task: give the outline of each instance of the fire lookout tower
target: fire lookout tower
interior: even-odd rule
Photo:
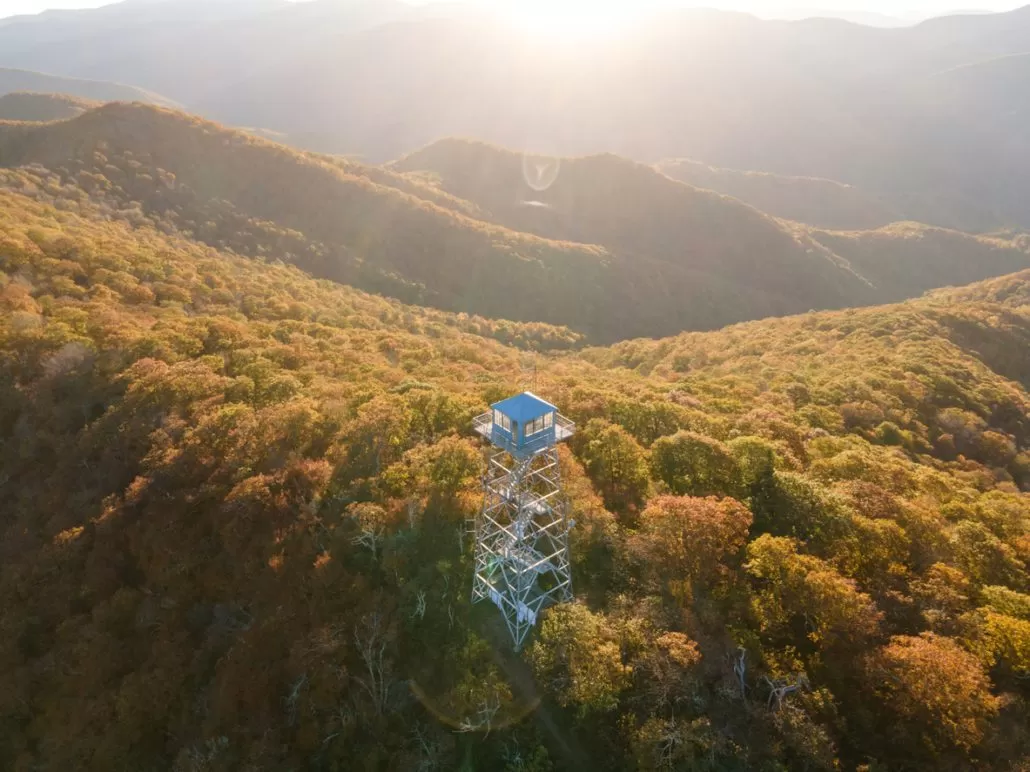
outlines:
[[[491,411],[474,419],[474,430],[491,443],[484,483],[483,508],[474,522],[475,562],[472,603],[489,598],[503,614],[517,651],[546,605],[572,599],[568,535],[567,501],[561,483],[557,444],[573,435],[575,424],[559,414],[556,407],[528,391],[494,404]]]

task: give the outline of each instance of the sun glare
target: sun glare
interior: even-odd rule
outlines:
[[[652,8],[647,2],[634,2],[630,0],[515,0],[506,4],[506,13],[518,24],[532,34],[547,38],[586,39],[609,36],[617,33],[628,24],[637,20]]]

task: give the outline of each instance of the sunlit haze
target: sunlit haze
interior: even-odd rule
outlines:
[[[566,40],[574,36],[587,37],[609,34],[618,30],[621,26],[658,9],[663,4],[654,0],[642,0],[638,2],[627,2],[620,0],[522,0],[518,2],[495,2],[503,14],[516,23],[543,37],[559,36]]]
[[[537,26],[543,31],[557,29],[566,33],[574,28],[583,33],[608,31],[620,24],[658,9],[676,7],[706,7],[749,12],[761,16],[798,16],[828,14],[880,14],[903,19],[916,19],[953,12],[958,6],[964,10],[1003,11],[1018,7],[1021,3],[1004,0],[981,0],[977,2],[962,2],[958,0],[910,0],[901,3],[884,0],[862,2],[858,0],[798,0],[794,2],[768,2],[764,0],[711,0],[696,2],[689,0],[466,0],[470,6],[495,9],[519,22]],[[50,9],[83,9],[112,4],[103,0],[0,0],[0,18],[14,15],[38,13]],[[438,0],[412,0],[412,4],[421,5]]]

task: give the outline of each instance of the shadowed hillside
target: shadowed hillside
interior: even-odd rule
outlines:
[[[714,167],[687,159],[669,159],[655,165],[658,170],[675,180],[735,197],[748,204],[771,215],[808,224],[817,227],[848,230],[877,228],[898,221],[908,219],[899,211],[876,197],[848,185],[830,180],[806,177],[795,177],[756,172],[746,172]]]
[[[741,320],[907,297],[952,281],[938,250],[912,250],[923,241],[907,233],[858,234],[859,244],[844,257],[824,244],[830,237],[771,218],[736,200],[680,184],[648,168],[611,156],[564,161],[556,183],[539,195],[527,187],[521,156],[482,145],[448,142],[427,149],[389,170],[296,151],[188,116],[141,105],[112,104],[62,123],[0,126],[0,165],[11,168],[38,163],[59,179],[29,186],[39,196],[62,199],[135,221],[140,217],[213,245],[255,257],[288,260],[316,275],[411,302],[449,310],[567,326],[600,341],[711,328]],[[936,239],[952,246],[945,257],[964,264],[963,281],[1025,267],[1027,254],[1013,243],[946,232]],[[433,154],[457,166],[442,190],[423,178],[397,171],[422,165]],[[833,237],[851,248],[851,233]],[[868,237],[876,240],[876,249],[864,248]]]
[[[811,250],[772,220],[736,202],[691,189],[652,172],[642,183],[668,186],[668,197],[637,190],[625,200],[625,213],[602,234],[560,225],[550,236],[591,241],[611,234],[605,247],[540,238],[466,215],[480,215],[475,207],[407,175],[304,154],[186,116],[137,105],[109,105],[70,121],[42,126],[7,126],[0,140],[0,165],[13,167],[36,162],[58,174],[67,197],[80,200],[84,189],[114,212],[136,212],[209,243],[250,255],[290,260],[314,274],[407,300],[451,310],[566,325],[601,340],[717,326],[733,321],[819,307],[860,303],[876,297],[866,283],[829,254]],[[696,231],[664,232],[661,222],[696,223]],[[599,226],[602,209],[578,212],[585,225]],[[604,162],[618,169],[634,166],[613,157]]]
[[[940,285],[957,285],[970,283],[991,276],[1025,269],[1030,259],[1030,235],[1020,235],[1011,239],[991,236],[972,236],[956,231],[931,227],[917,223],[904,222],[871,231],[838,232],[815,230],[809,231],[814,241],[845,259],[858,271],[878,287],[881,300],[894,301],[914,296]]]
[[[427,172],[443,189],[480,205],[493,219],[508,226],[548,237],[598,243],[611,249],[672,262],[702,263],[708,270],[742,286],[766,287],[786,293],[789,285],[819,280],[821,273],[827,283],[837,281],[847,305],[901,300],[941,285],[962,284],[1024,268],[1030,263],[1030,238],[1010,239],[978,236],[912,223],[900,223],[872,231],[832,232],[779,221],[733,199],[673,181],[647,167],[611,156],[564,159],[531,158],[485,144],[459,140],[444,140],[414,153],[391,165],[398,170]],[[545,191],[537,192],[530,184],[539,167],[556,179]],[[856,277],[867,286],[848,285]],[[809,260],[796,260],[802,252]]]
[[[43,122],[73,118],[99,105],[95,102],[62,94],[47,94],[28,92],[14,92],[0,96],[0,120],[11,121]]]

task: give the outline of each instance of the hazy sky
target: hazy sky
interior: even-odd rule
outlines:
[[[957,9],[1008,10],[1030,1],[1016,2],[1008,0],[706,0],[548,0],[540,7],[559,8],[560,14],[579,13],[586,9],[606,8],[609,12],[614,9],[638,8],[644,5],[654,7],[674,5],[716,7],[756,12],[760,15],[778,12],[783,9],[805,9],[839,11],[867,11],[899,16],[927,16],[946,13]],[[112,0],[0,0],[0,17],[26,13],[35,13],[51,8],[88,8],[109,4]],[[467,0],[480,5],[507,8],[535,4],[538,0]],[[433,0],[412,0],[416,2],[430,2]]]

